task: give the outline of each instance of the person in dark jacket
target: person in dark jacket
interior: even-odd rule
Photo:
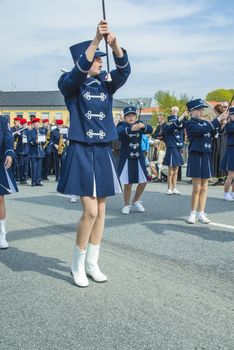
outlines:
[[[13,139],[12,132],[9,125],[8,121],[6,117],[0,116],[0,249],[8,249],[9,245],[6,239],[6,209],[5,205],[4,196],[18,191],[14,176],[11,167],[14,153],[13,144]]]
[[[221,163],[220,168],[228,173],[227,178],[224,185],[224,200],[229,201],[234,201],[234,182],[233,184],[234,176],[234,107],[230,107],[232,108],[229,108],[229,120],[227,124],[225,126],[225,130],[227,137],[227,144],[225,153]],[[232,190],[230,193],[230,188],[232,185]]]
[[[77,228],[76,244],[73,249],[73,256],[71,269],[75,284],[80,287],[87,287],[89,283],[87,275],[91,276],[95,282],[104,282],[108,279],[100,270],[98,265],[99,251],[104,229],[106,197],[114,195],[121,192],[121,188],[113,162],[110,143],[118,137],[113,119],[112,110],[113,95],[126,81],[130,73],[130,66],[126,51],[119,46],[115,34],[110,32],[107,21],[102,20],[98,25],[94,39],[77,44],[70,47],[75,66],[71,71],[63,74],[58,83],[59,88],[65,99],[66,104],[70,114],[70,124],[68,136],[69,143],[57,189],[61,193],[80,196],[83,207],[83,214]],[[110,72],[111,80],[102,69],[102,56],[107,55],[97,47],[105,35],[108,45],[112,48],[116,69]]]
[[[213,146],[212,158],[214,170],[214,175],[217,179],[217,180],[213,185],[213,186],[224,185],[225,180],[224,179],[228,173],[224,170],[220,169],[220,164],[222,159],[223,159],[227,144],[227,140],[226,131],[223,124],[221,124],[216,130],[216,134],[214,135],[212,148]],[[221,103],[214,106],[214,112],[216,116],[216,117],[223,113],[226,109],[223,107],[226,105]]]
[[[15,152],[17,156],[17,160],[19,172],[19,176],[20,184],[27,184],[28,174],[29,154],[29,138],[30,132],[27,127],[28,125],[27,120],[22,118],[20,121],[21,127],[22,129],[19,130],[18,135],[18,141],[17,143]]]
[[[209,106],[201,99],[197,99],[191,101],[186,104],[191,117],[185,124],[189,142],[189,154],[187,168],[187,176],[192,178],[193,189],[191,201],[191,212],[187,222],[194,225],[197,220],[207,225],[210,221],[204,213],[207,196],[208,183],[208,179],[213,176],[212,161],[211,157],[212,155],[212,140],[213,136],[216,132],[216,128],[220,126],[220,124],[227,119],[227,112],[223,113],[211,122],[208,121],[203,118],[203,110]],[[198,213],[196,212],[198,207]]]
[[[167,180],[168,186],[167,195],[174,195],[172,194],[179,195],[180,193],[176,187],[179,167],[184,164],[181,151],[184,143],[184,123],[185,125],[184,119],[185,115],[183,113],[181,117],[178,117],[179,108],[176,106],[171,107],[171,114],[168,118],[168,123],[165,123],[162,127],[163,139],[166,145],[166,153],[163,161],[163,165],[168,165],[168,176]]]
[[[149,134],[153,132],[152,126],[146,125],[141,121],[137,119],[137,114],[136,107],[130,106],[123,109],[125,121],[121,122],[117,125],[117,129],[121,143],[120,154],[120,158],[118,168],[118,172],[121,184],[124,185],[124,206],[122,209],[122,214],[127,215],[132,211],[145,212],[145,209],[140,201],[140,198],[147,184],[147,179],[148,175],[145,162],[145,157],[141,147],[142,137],[143,134]],[[132,203],[130,205],[131,190],[134,183],[138,184],[136,190]]]
[[[32,181],[31,186],[43,186],[42,182],[41,184],[42,178],[42,161],[45,156],[45,152],[43,146],[46,142],[46,137],[45,132],[44,130],[40,128],[40,119],[35,117],[32,121],[34,126],[30,132],[29,137],[29,145],[30,143],[29,153],[31,164]]]

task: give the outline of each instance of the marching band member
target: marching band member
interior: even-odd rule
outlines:
[[[59,179],[61,169],[62,165],[62,156],[67,138],[67,135],[62,135],[61,130],[63,127],[63,120],[59,119],[57,120],[56,121],[56,128],[55,128],[51,131],[50,140],[49,144],[51,148],[51,152],[53,157],[53,166],[55,174],[55,181],[57,182]]]
[[[123,110],[125,121],[121,122],[117,125],[117,129],[121,143],[119,164],[118,166],[118,170],[120,181],[124,186],[124,200],[125,204],[122,210],[122,214],[127,215],[133,210],[139,212],[145,212],[145,209],[139,200],[146,186],[148,174],[147,173],[144,154],[141,147],[142,134],[149,134],[153,132],[153,128],[149,125],[145,125],[142,121],[137,121],[137,114],[136,107],[130,105]],[[133,182],[134,183],[138,184],[136,190],[132,203],[130,204],[131,191]]]
[[[43,145],[45,144],[46,140],[45,132],[44,131],[40,129],[40,119],[35,117],[32,121],[34,127],[33,128],[30,132],[29,139],[30,148],[29,149],[29,154],[31,162],[31,166],[32,180],[31,186],[44,186],[41,182],[42,178],[42,159],[43,159],[45,155],[45,150],[44,152]]]
[[[18,165],[19,173],[20,184],[27,184],[28,174],[29,153],[29,136],[30,132],[27,128],[28,124],[26,119],[21,119],[20,122],[22,129],[19,130],[18,135],[18,141],[17,143],[15,152],[17,156],[17,161]]]
[[[87,287],[89,283],[86,273],[97,282],[104,282],[108,279],[100,270],[98,264],[99,251],[104,229],[106,197],[120,193],[121,189],[113,163],[111,153],[110,142],[118,138],[117,132],[113,122],[112,107],[113,94],[125,83],[130,73],[130,67],[126,51],[119,46],[115,34],[110,32],[107,21],[102,20],[98,25],[95,38],[91,41],[82,42],[69,48],[71,52],[75,65],[71,72],[65,72],[61,77],[58,83],[60,90],[64,96],[67,107],[70,113],[69,143],[60,179],[58,185],[58,191],[65,194],[79,195],[83,206],[83,213],[77,228],[76,244],[73,249],[72,272],[75,284],[80,287]],[[107,55],[97,47],[104,37],[112,49],[116,68],[111,73],[112,81],[107,80],[107,73],[102,71],[102,56]]]
[[[179,195],[180,193],[176,188],[178,173],[179,166],[181,166],[184,164],[181,152],[183,146],[184,140],[184,113],[179,119],[178,117],[179,107],[175,106],[171,108],[171,114],[168,118],[168,123],[163,124],[162,128],[163,138],[166,145],[166,153],[163,161],[163,165],[168,165],[168,176],[167,178],[168,188],[167,195]]]
[[[11,129],[13,135],[14,141],[14,150],[15,152],[16,148],[18,142],[18,138],[20,127],[21,129],[20,122],[21,118],[19,117],[15,117],[14,120],[14,125]],[[19,180],[19,172],[17,158],[15,153],[14,152],[13,158],[12,169],[14,176],[17,181]]]
[[[43,158],[42,165],[42,176],[43,180],[49,180],[48,176],[50,173],[50,161],[51,147],[49,143],[50,142],[50,138],[51,132],[50,130],[49,119],[43,119],[42,124],[43,122],[43,127],[42,125],[41,130],[45,133],[46,137],[46,142],[43,147],[45,152],[45,157]]]
[[[224,186],[224,200],[229,201],[234,201],[234,184],[232,183],[234,179],[234,107],[230,107],[232,108],[229,108],[229,115],[230,121],[225,125],[225,129],[227,137],[227,145],[224,157],[223,157],[220,168],[223,170],[228,172],[228,173]],[[232,185],[232,191],[230,194],[229,190]]]
[[[12,134],[7,118],[0,116],[0,249],[8,249],[9,245],[6,239],[6,209],[5,205],[4,196],[14,192],[18,191],[16,183],[11,169],[12,161],[14,153],[13,146],[13,139]]]
[[[212,177],[212,162],[211,158],[212,154],[212,136],[214,135],[215,129],[219,126],[222,121],[226,120],[227,116],[226,112],[223,113],[211,122],[204,120],[203,115],[203,110],[209,106],[201,99],[197,99],[191,101],[186,104],[191,117],[185,124],[189,142],[189,153],[187,169],[187,176],[192,178],[193,189],[192,193],[191,204],[192,210],[187,221],[190,224],[195,224],[196,220],[197,220],[205,224],[211,223],[204,212],[207,197],[208,179]],[[197,207],[199,211],[197,212]]]

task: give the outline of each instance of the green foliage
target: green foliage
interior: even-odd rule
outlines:
[[[232,97],[234,93],[234,89],[217,89],[213,91],[212,91],[207,94],[206,99],[208,101],[219,101],[217,102],[227,101],[225,100],[229,101]]]
[[[158,123],[157,118],[157,113],[155,113],[157,112],[153,113],[152,117],[149,122],[149,123],[152,127],[156,127]]]
[[[185,94],[183,94],[179,97],[181,98],[177,98],[174,93],[170,93],[169,91],[162,91],[160,90],[156,92],[154,97],[155,97],[156,102],[158,103],[160,107],[160,111],[164,113],[165,116],[167,116],[171,113],[170,112],[171,107],[176,106],[180,109],[179,114],[181,114],[185,111],[186,107],[186,104],[189,100],[188,96]]]

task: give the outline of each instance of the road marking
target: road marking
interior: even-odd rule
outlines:
[[[234,230],[234,226],[230,225],[215,223],[216,222],[211,222],[209,225],[215,226],[219,227],[226,228]]]

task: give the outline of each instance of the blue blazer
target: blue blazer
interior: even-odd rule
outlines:
[[[229,146],[233,146],[234,144],[234,121],[230,121],[230,122],[226,124],[225,128],[227,137],[227,145]]]
[[[88,72],[92,65],[87,59],[85,54],[79,58],[71,72],[65,73],[59,78],[58,86],[65,99],[66,105],[70,113],[70,125],[68,137],[69,140],[87,143],[106,143],[117,139],[118,137],[113,120],[112,109],[113,94],[125,83],[130,73],[130,66],[126,52],[124,49],[124,55],[121,59],[114,55],[114,60],[117,68],[111,72],[112,82],[106,81],[106,72],[101,72],[97,77],[87,77]]]
[[[131,129],[134,124],[130,124],[129,124],[124,121],[122,122],[121,122],[117,125],[117,129],[121,143],[120,156],[120,158],[131,159],[135,159],[139,158],[144,157],[144,156],[141,145],[142,141],[142,135],[145,134],[149,134],[153,132],[153,129],[151,125],[145,125],[145,128],[137,131],[132,131]],[[137,121],[135,124],[140,123],[142,121]]]
[[[12,158],[14,155],[14,150],[13,148],[14,140],[11,129],[9,125],[8,119],[5,117],[0,117],[0,160],[4,160],[6,158],[5,157],[10,155]]]
[[[195,118],[191,118],[191,119],[187,121],[185,125],[189,142],[189,152],[195,152],[208,153],[212,152],[212,140],[213,136],[216,132],[215,128],[218,128],[220,124],[216,117],[216,119],[215,119],[211,122],[204,120]]]

